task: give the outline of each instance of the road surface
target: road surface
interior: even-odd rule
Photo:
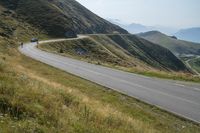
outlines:
[[[75,75],[86,79],[104,86],[138,99],[168,111],[196,122],[200,123],[200,85],[198,84],[187,83],[168,80],[159,79],[155,78],[151,78],[135,74],[121,71],[101,66],[92,64],[62,56],[40,50],[35,47],[38,44],[34,43],[27,43],[21,48],[20,46],[19,51],[25,55],[42,62]],[[63,41],[69,39],[54,40],[44,41],[40,43],[56,41]],[[81,36],[82,39],[85,36]]]

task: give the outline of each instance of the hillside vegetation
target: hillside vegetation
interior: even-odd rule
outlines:
[[[176,39],[168,36],[164,34],[157,31],[150,31],[152,32],[148,32],[139,34],[137,35],[152,42],[160,45],[168,49],[173,52],[173,53],[177,55],[186,54],[194,54],[199,55],[200,53],[200,44],[196,43],[190,42],[185,41]]]
[[[200,58],[198,57],[199,58],[193,57],[193,59],[192,59],[188,62],[192,68],[198,72],[199,74],[200,72]]]
[[[182,71],[187,71],[186,66],[176,57],[168,50],[164,48],[143,39],[137,37],[133,35],[92,35],[88,38],[86,38],[77,40],[73,40],[62,42],[50,43],[45,45],[41,45],[41,49],[42,48],[53,51],[66,53],[73,56],[76,56],[88,59],[92,61],[100,62],[104,63],[108,63],[125,67],[142,67],[145,69],[151,68],[163,70]]]
[[[17,18],[27,22],[33,26],[43,30],[47,32],[49,36],[58,37],[63,37],[65,36],[70,37],[74,37],[79,33],[126,33],[128,32],[119,27],[97,16],[91,12],[74,0],[64,0],[66,1],[60,0],[1,0],[0,3],[2,5],[10,10],[14,11]]]

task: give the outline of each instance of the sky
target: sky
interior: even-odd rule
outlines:
[[[199,27],[200,25],[200,0],[76,0],[80,3],[98,15],[106,19],[117,19],[123,22],[124,23],[137,23],[149,26],[153,26],[157,25],[176,28],[180,28]]]

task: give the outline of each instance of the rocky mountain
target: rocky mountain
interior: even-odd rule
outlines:
[[[1,5],[9,10],[14,12],[16,13],[16,17],[22,21],[25,21],[31,24],[35,27],[39,28],[45,31],[50,35],[56,37],[61,37],[65,36],[70,37],[75,37],[77,33],[78,34],[85,33],[89,34],[96,33],[128,33],[127,31],[107,21],[96,15],[84,7],[74,0],[1,0],[0,5]]]

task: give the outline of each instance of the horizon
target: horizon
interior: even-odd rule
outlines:
[[[148,26],[158,26],[156,25],[167,27],[179,29],[185,29],[189,28],[200,27],[200,14],[197,13],[200,9],[200,1],[198,0],[175,0],[177,1],[170,0],[166,1],[162,0],[153,0],[149,1],[143,0],[123,0],[125,1],[117,0],[108,0],[110,1],[102,0],[95,0],[97,1],[89,0],[77,0],[77,1],[90,10],[101,17],[105,19],[108,19],[119,20],[124,24],[129,24],[134,23],[143,25]],[[120,13],[119,9],[121,9]],[[170,21],[173,20],[175,21]]]

